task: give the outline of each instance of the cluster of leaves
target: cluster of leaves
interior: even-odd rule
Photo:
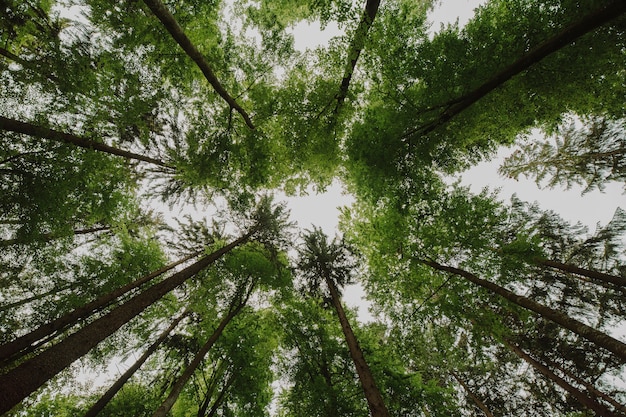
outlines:
[[[8,413],[18,416],[85,414],[105,392],[101,387],[80,387],[74,382],[79,366],[102,370],[108,363],[137,361],[122,390],[98,410],[100,415],[247,416],[280,416],[439,415],[586,415],[585,407],[621,415],[626,394],[614,381],[624,377],[624,357],[597,346],[584,334],[563,328],[542,311],[555,311],[610,336],[624,316],[624,210],[592,234],[535,205],[514,199],[505,205],[488,189],[476,195],[444,178],[539,129],[555,138],[556,144],[531,142],[505,162],[502,171],[515,178],[525,173],[553,185],[586,184],[587,190],[624,179],[624,8],[619,1],[569,0],[489,0],[463,28],[456,24],[429,33],[428,14],[434,2],[406,0],[368,1],[363,8],[349,0],[201,1],[4,0],[0,23],[0,348],[103,299],[107,300],[1,361],[0,384],[49,353],[88,333],[96,347],[78,365],[57,369],[42,388]],[[323,189],[339,177],[357,199],[342,217],[343,239],[329,239],[318,227],[304,233],[298,249],[285,206],[275,205],[265,192]],[[314,50],[295,51],[291,28],[302,22],[335,23],[347,33]],[[154,202],[191,205],[207,211],[224,197],[224,212],[201,221],[191,217],[165,225],[146,206]],[[364,325],[341,302],[341,289],[359,280],[366,291],[378,320]],[[618,11],[612,16],[597,15],[598,8]],[[552,378],[537,362],[560,376]],[[574,27],[574,39],[561,40]],[[526,300],[542,307],[529,311]],[[164,266],[172,254],[180,260]],[[298,260],[287,255],[297,248]]]

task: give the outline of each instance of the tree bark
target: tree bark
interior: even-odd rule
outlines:
[[[176,381],[171,390],[168,396],[154,413],[151,417],[165,417],[176,401],[185,385],[194,373],[208,352],[220,336],[227,325],[239,312],[244,306],[247,301],[247,299],[235,301],[229,308],[227,315],[223,317],[218,326],[207,341],[197,353],[181,375]]]
[[[174,39],[185,52],[196,64],[200,69],[209,83],[214,89],[228,104],[231,108],[236,110],[243,118],[247,126],[251,129],[255,129],[255,127],[246,111],[232,98],[219,81],[208,62],[202,54],[186,35],[181,27],[165,5],[159,0],[144,0],[144,3],[149,7],[152,12],[160,21]]]
[[[389,417],[390,415],[364,356],[350,325],[340,300],[339,293],[333,280],[328,276],[324,276],[325,281],[329,289],[333,305],[338,315],[342,329],[362,387],[372,417]]]
[[[622,0],[615,0],[586,16],[577,22],[569,26],[553,37],[543,42],[472,91],[455,100],[435,121],[425,126],[411,130],[402,137],[406,138],[416,133],[427,134],[444,124],[513,77],[537,63],[546,57],[571,43],[576,39],[618,17],[626,11],[626,3]]]
[[[159,336],[148,348],[135,363],[124,372],[121,376],[89,410],[85,413],[83,417],[96,417],[131,377],[146,361],[158,348],[161,344],[187,314],[186,312],[175,319],[166,330],[162,332]]]
[[[421,262],[435,269],[451,273],[465,278],[474,283],[495,293],[520,306],[539,314],[544,317],[583,337],[601,347],[613,353],[623,361],[626,362],[626,344],[559,311],[550,308],[525,297],[518,295],[507,289],[489,281],[484,280],[469,272],[464,270],[448,266],[441,265],[433,261],[423,260]]]
[[[613,284],[622,287],[626,287],[626,278],[610,274],[578,267],[574,265],[562,263],[557,261],[540,259],[534,261],[537,265],[550,267],[551,268],[560,270],[564,272],[570,273],[587,277],[591,279]]]
[[[504,344],[519,357],[525,361],[547,378],[571,394],[585,407],[595,412],[598,417],[620,417],[619,415],[612,412],[605,406],[595,401],[584,393],[579,390],[557,375],[546,366],[531,357],[516,345],[509,341],[505,340]]]
[[[337,103],[335,110],[336,113],[344,101],[347,95],[352,76],[354,72],[358,59],[365,43],[366,36],[372,25],[377,13],[380,4],[380,0],[367,0],[362,16],[348,50],[348,60],[340,87],[339,92],[336,97]]]
[[[228,245],[202,258],[195,263],[147,289],[93,322],[36,356],[26,361],[0,377],[0,415],[8,411],[40,387],[51,378],[88,352],[102,341],[159,299],[204,269],[236,247],[248,241],[255,232],[254,229]]]
[[[145,162],[165,168],[174,169],[175,167],[157,159],[123,150],[98,142],[82,137],[31,124],[18,121],[0,116],[0,129],[43,139],[74,145],[82,148],[106,153],[122,157],[131,160],[135,160]]]
[[[482,410],[486,417],[495,417],[487,407],[477,395],[473,393],[473,392],[466,384],[456,373],[451,371],[451,374],[456,381],[461,385],[468,395],[476,405],[480,409]]]
[[[23,351],[30,352],[29,348],[36,342],[77,322],[81,319],[89,316],[95,312],[107,306],[116,299],[150,281],[156,277],[195,257],[199,256],[204,251],[200,251],[195,253],[163,267],[141,278],[101,296],[94,300],[56,319],[44,324],[30,332],[0,346],[0,361],[5,363],[14,358],[18,358],[25,355]],[[21,351],[22,355],[18,355]]]

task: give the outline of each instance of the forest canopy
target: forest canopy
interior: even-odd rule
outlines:
[[[508,147],[518,147],[500,166],[502,176],[534,178],[540,186],[604,190],[609,182],[624,183],[626,167],[626,3],[622,0],[486,0],[467,22],[433,28],[429,20],[437,0],[121,0],[0,0],[0,416],[281,416],[460,416],[626,416],[626,259],[624,255],[626,212],[618,206],[611,221],[592,231],[530,201],[503,201],[493,189],[476,193],[450,179]],[[286,203],[274,197],[322,191],[339,182],[354,201],[340,213],[338,234],[332,237],[315,225],[305,230],[292,222]],[[296,50],[293,27],[304,22],[337,27],[340,34],[313,49]],[[374,319],[364,323],[342,298],[355,282],[363,287]]]

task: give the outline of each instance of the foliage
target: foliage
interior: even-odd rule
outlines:
[[[491,190],[474,193],[447,178],[492,155],[499,147],[521,144],[500,170],[515,179],[524,174],[549,187],[583,185],[587,191],[624,178],[624,5],[613,0],[490,0],[479,6],[464,28],[455,23],[433,31],[428,22],[436,1],[388,0],[377,4],[376,19],[363,25],[363,5],[345,0],[162,1],[199,56],[190,54],[154,10],[142,1],[64,0],[2,0],[0,18],[0,113],[4,119],[58,132],[57,137],[0,130],[0,342],[5,343],[146,275],[152,279],[21,351],[18,358],[0,358],[0,402],[23,382],[1,378],[76,336],[119,309],[133,308],[115,332],[27,397],[9,415],[78,415],[94,402],[101,388],[90,390],[76,383],[79,368],[97,373],[144,350],[176,315],[186,316],[103,411],[101,415],[151,415],[228,314],[237,312],[201,361],[170,412],[171,416],[362,416],[373,403],[362,384],[362,369],[367,368],[392,416],[470,416],[485,408],[495,415],[542,416],[589,415],[579,400],[523,361],[510,349],[513,344],[613,411],[626,399],[623,389],[624,365],[616,356],[542,316],[456,275],[433,269],[435,262],[455,268],[610,334],[615,332],[624,319],[624,211],[618,208],[611,222],[592,231],[515,197],[505,203]],[[322,229],[296,230],[285,203],[274,203],[272,194],[322,191],[335,180],[343,181],[356,202],[341,215],[342,237],[329,238]],[[342,31],[326,44],[301,52],[294,49],[294,28],[305,22]],[[341,304],[339,289],[348,292],[357,281],[365,290],[376,320],[365,324]],[[537,58],[527,58],[577,24],[588,28]],[[119,154],[126,152],[163,162],[158,168]],[[604,7],[617,11],[597,24],[589,17]],[[164,273],[159,267],[191,254],[198,254]],[[72,358],[74,345],[45,365]],[[79,147],[58,137],[85,139],[89,146]],[[118,155],[106,153],[94,143],[116,149]],[[248,124],[238,106],[251,116]]]

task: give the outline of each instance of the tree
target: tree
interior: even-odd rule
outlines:
[[[330,294],[330,302],[336,311],[353,361],[372,416],[389,416],[388,411],[358,342],[353,332],[341,303],[339,290],[337,285],[344,285],[349,282],[352,268],[347,248],[335,241],[329,242],[321,229],[316,228],[303,236],[304,246],[300,252],[299,269],[303,274],[310,289],[318,292],[322,279]]]
[[[158,348],[161,344],[184,318],[189,314],[185,312],[172,321],[172,322],[145,351],[136,361],[133,365],[129,367],[101,397],[89,409],[84,415],[84,417],[93,417],[97,416],[133,375]]]
[[[546,187],[553,188],[561,184],[568,189],[573,185],[584,185],[583,194],[595,188],[603,190],[606,183],[612,181],[624,182],[626,169],[623,165],[626,151],[625,120],[614,120],[597,116],[583,121],[584,127],[578,129],[574,120],[558,128],[557,137],[546,138],[541,142],[529,142],[523,145],[505,160],[499,170],[501,174],[517,179],[521,174],[534,178],[538,186],[547,179]]]
[[[277,220],[268,210],[268,203],[266,199],[254,216],[257,220],[250,230],[230,243],[203,257],[198,261],[134,296],[112,310],[33,358],[27,360],[0,377],[0,386],[3,386],[3,407],[0,411],[5,413],[56,374],[68,366],[152,304],[235,248],[245,243],[258,234],[263,235],[263,227],[271,227],[271,222]],[[264,231],[266,235],[273,233],[271,229]],[[37,369],[36,375],[33,374],[33,369]]]
[[[0,404],[20,415],[81,414],[102,395],[76,379],[78,367],[100,373],[121,358],[141,358],[114,386],[125,385],[101,411],[101,415],[150,415],[163,400],[170,416],[267,416],[275,403],[279,416],[344,416],[397,414],[409,417],[480,415],[555,416],[619,413],[624,402],[624,344],[613,334],[625,317],[624,212],[618,209],[612,221],[591,231],[517,198],[505,203],[496,192],[472,193],[447,178],[536,132],[564,146],[528,145],[532,152],[513,162],[530,173],[553,175],[543,162],[557,166],[558,185],[578,183],[594,188],[621,177],[626,55],[624,2],[615,0],[489,0],[476,9],[467,25],[452,24],[433,31],[430,21],[435,1],[267,0],[207,1],[3,0],[0,25],[0,351],[7,353],[0,378]],[[305,234],[300,259],[290,260],[297,241],[289,232],[285,206],[273,206],[268,194],[317,192],[339,180],[356,199],[340,221],[346,241],[330,240],[316,228]],[[376,318],[366,324],[342,304],[341,289],[357,272]],[[297,51],[294,25],[336,26],[342,33],[323,45]],[[158,335],[182,310],[190,313],[167,337]],[[305,298],[297,291],[306,282],[315,296]],[[358,262],[343,244],[347,242],[360,253]],[[169,209],[166,227],[157,217]],[[520,348],[523,359],[502,342]]]

